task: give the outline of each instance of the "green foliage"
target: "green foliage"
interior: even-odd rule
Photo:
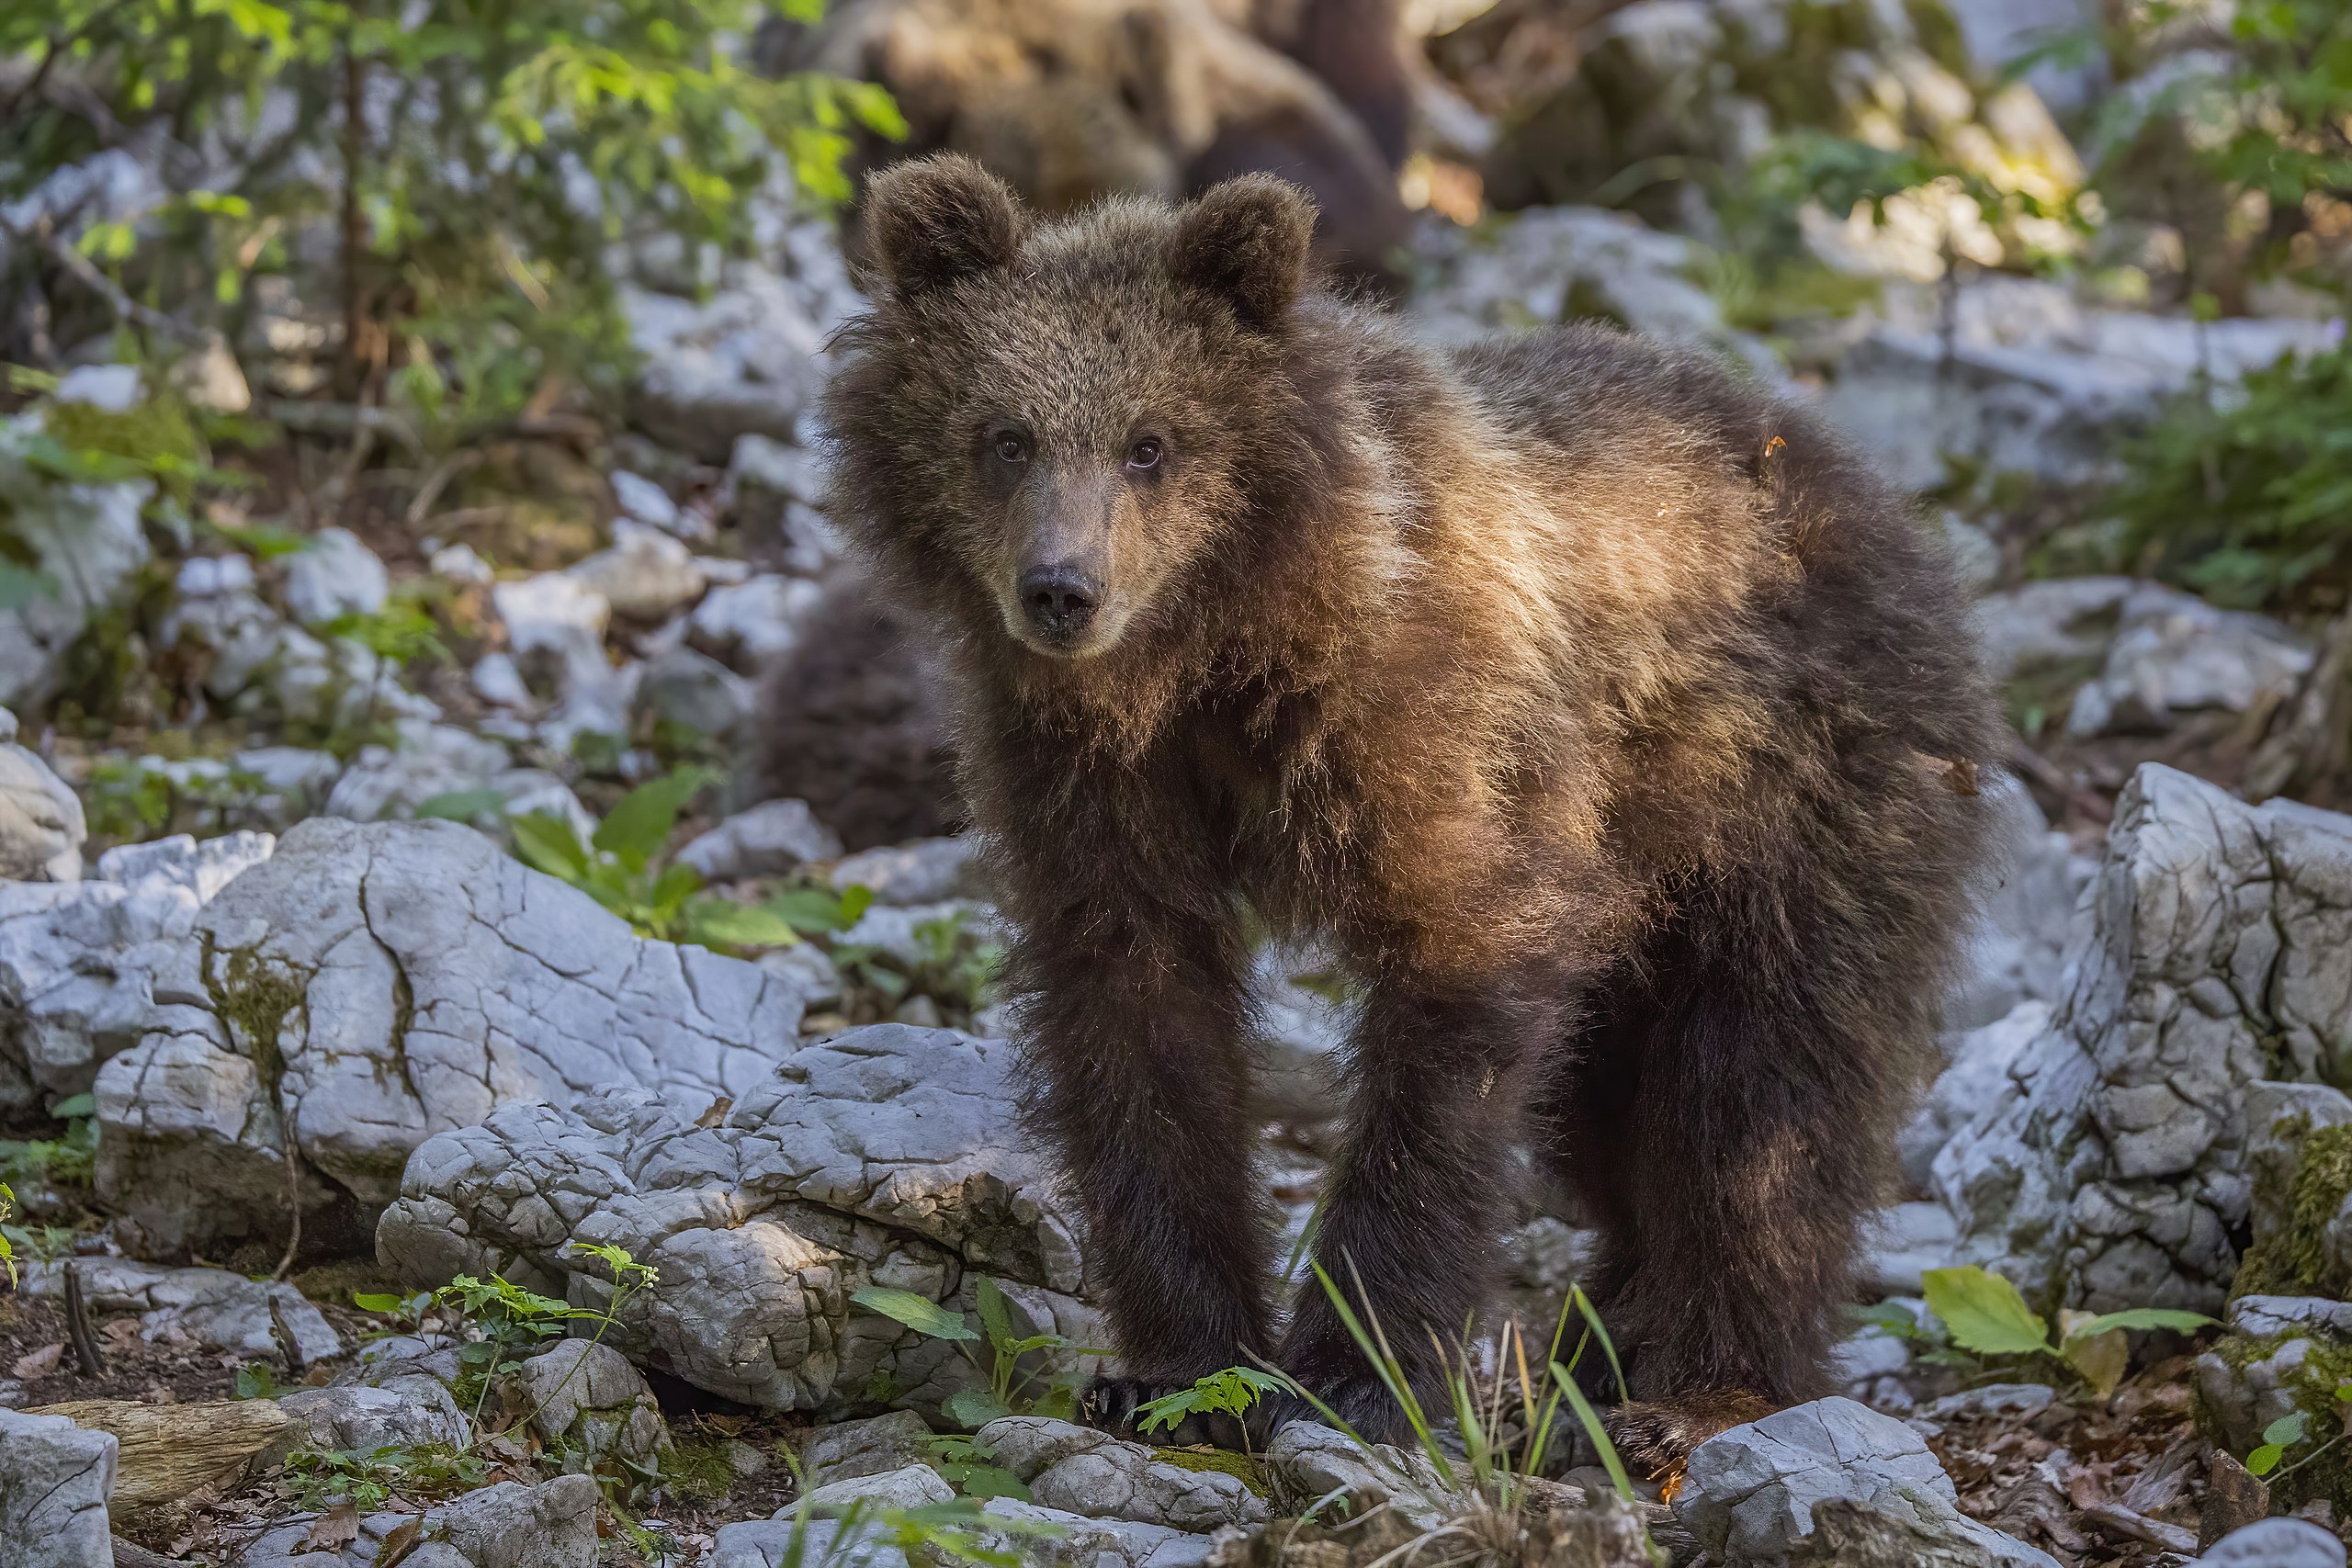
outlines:
[[[2126,449],[2124,479],[2109,503],[2122,521],[2125,564],[2169,578],[2223,604],[2250,607],[2290,604],[2313,579],[2332,578],[2340,587],[2352,569],[2352,354],[2338,347],[2248,373],[2237,392],[2217,407],[2195,393],[2176,400],[2148,434]]]
[[[36,1183],[77,1186],[86,1186],[93,1179],[96,1141],[94,1098],[85,1092],[60,1101],[51,1114],[66,1124],[63,1133],[55,1138],[23,1140],[0,1140],[0,1179],[30,1186]]]
[[[2352,1191],[2352,1126],[2312,1128],[2306,1116],[2289,1119],[2280,1131],[2295,1131],[2300,1150],[2283,1193],[2268,1190],[2275,1179],[2266,1170],[2259,1200],[2282,1211],[2285,1221],[2256,1239],[2245,1255],[2232,1286],[2233,1298],[2251,1294],[2340,1295],[2352,1286],[2352,1279],[2332,1260],[2324,1239],[2327,1227]]]
[[[752,200],[787,181],[812,206],[838,202],[849,193],[840,164],[857,130],[901,135],[904,124],[880,88],[820,76],[761,79],[735,56],[762,15],[755,0],[527,0],[487,15],[464,0],[388,6],[370,0],[246,0],[190,6],[173,0],[32,0],[0,10],[0,56],[28,56],[75,92],[24,96],[9,109],[17,157],[0,166],[0,196],[15,196],[56,168],[156,124],[185,142],[218,136],[242,153],[226,186],[184,190],[136,221],[95,222],[76,237],[76,249],[138,295],[200,303],[226,321],[257,276],[298,270],[306,233],[332,237],[337,254],[328,272],[365,334],[358,355],[394,365],[396,391],[428,428],[460,429],[514,412],[549,375],[592,389],[611,387],[622,339],[603,251],[614,240],[647,231],[740,251],[752,243]],[[291,129],[261,118],[268,104],[284,104]]]
[[[960,1495],[975,1498],[1003,1496],[1026,1503],[1034,1500],[1028,1488],[1014,1472],[993,1462],[993,1451],[970,1436],[962,1434],[937,1434],[922,1440],[932,1465]]]
[[[474,1490],[490,1483],[489,1462],[471,1451],[440,1442],[412,1442],[387,1445],[371,1450],[296,1450],[287,1455],[277,1486],[279,1494],[303,1510],[322,1510],[347,1501],[361,1514],[379,1509],[395,1497],[414,1501],[428,1501]]]
[[[1239,1419],[1266,1394],[1282,1391],[1283,1385],[1278,1378],[1252,1369],[1235,1367],[1198,1378],[1192,1387],[1146,1403],[1137,1407],[1138,1430],[1145,1435],[1171,1428],[1192,1415],[1225,1415]]]
[[[144,841],[169,832],[186,831],[207,837],[232,830],[254,819],[254,804],[269,791],[266,779],[233,763],[196,761],[176,767],[142,756],[103,758],[91,765],[83,793],[86,822],[93,837],[122,842]]]
[[[950,915],[916,923],[910,931],[915,944],[913,953],[888,952],[863,943],[832,942],[829,950],[838,970],[854,986],[869,990],[891,1005],[915,995],[927,996],[949,1010],[967,1014],[988,1004],[1002,963],[1002,949],[978,931],[960,908]],[[813,899],[812,911],[820,908],[824,892],[808,888],[798,897]],[[865,906],[861,901],[848,916],[835,930],[846,930]],[[852,888],[850,894],[865,894],[865,888]]]
[[[792,945],[813,931],[846,929],[871,901],[871,891],[858,887],[842,894],[800,889],[753,906],[706,894],[701,874],[689,865],[666,862],[663,852],[686,803],[716,779],[711,771],[689,767],[655,778],[631,790],[582,843],[571,822],[549,812],[532,812],[511,820],[516,855],[527,864],[584,891],[644,935],[720,950]],[[474,794],[436,797],[425,804],[438,814],[454,814],[477,803]]]
[[[272,1367],[266,1362],[254,1362],[240,1370],[234,1379],[234,1396],[239,1399],[275,1399],[290,1391],[277,1382]]]
[[[944,1415],[973,1430],[1002,1416],[1017,1414],[1069,1417],[1075,1410],[1075,1385],[1034,1364],[1024,1370],[1023,1359],[1048,1350],[1070,1356],[1104,1356],[1108,1350],[1073,1346],[1062,1336],[1051,1333],[1022,1334],[1014,1305],[993,1279],[978,1277],[973,1290],[979,1326],[926,1297],[901,1289],[867,1285],[852,1293],[851,1302],[899,1323],[926,1337],[956,1345],[984,1380],[984,1386],[959,1389],[942,1404]]]
[[[396,665],[406,666],[423,660],[450,663],[453,656],[440,638],[438,626],[430,608],[435,600],[446,593],[446,587],[434,578],[419,578],[394,583],[383,607],[374,612],[353,612],[335,617],[317,628],[322,635],[352,640]]]
[[[2126,1332],[2161,1328],[2188,1333],[2216,1325],[2203,1314],[2170,1309],[2143,1308],[2098,1314],[2062,1313],[2060,1332],[2054,1338],[2044,1317],[2031,1309],[2012,1281],[1973,1265],[1928,1270],[1923,1274],[1923,1294],[1956,1345],[1977,1354],[1994,1356],[2047,1355],[2060,1359],[2102,1395],[2113,1391],[2128,1368]]]
[[[5,1270],[12,1286],[17,1282],[18,1276],[15,1258],[15,1249],[12,1240],[5,1231],[0,1231],[0,1269]],[[0,1221],[5,1221],[13,1211],[15,1196],[12,1189],[4,1181],[0,1181]]]

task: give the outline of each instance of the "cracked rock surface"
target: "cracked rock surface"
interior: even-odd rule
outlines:
[[[534,1485],[507,1482],[471,1492],[424,1512],[418,1545],[400,1560],[407,1568],[593,1568],[597,1557],[595,1526],[597,1491],[593,1479],[568,1474]],[[374,1568],[387,1537],[419,1516],[387,1511],[361,1517],[356,1540],[333,1551],[306,1549],[314,1518],[301,1517],[279,1525],[255,1539],[234,1561],[242,1568]]]
[[[342,1355],[344,1343],[318,1308],[291,1283],[257,1280],[217,1269],[167,1268],[126,1258],[98,1257],[74,1260],[87,1304],[101,1313],[135,1312],[141,1314],[141,1336],[148,1341],[192,1341],[214,1350],[252,1359],[285,1356],[304,1366]],[[65,1264],[34,1264],[25,1270],[24,1288],[29,1295],[62,1298]]]
[[[239,879],[203,910],[155,974],[153,1017],[138,1044],[105,1064],[96,1085],[102,1137],[98,1185],[154,1248],[182,1246],[283,1223],[288,1129],[306,1171],[306,1204],[348,1195],[368,1208],[391,1201],[410,1152],[435,1133],[477,1123],[503,1103],[545,1100],[566,1105],[600,1086],[636,1085],[697,1112],[716,1098],[745,1094],[797,1047],[800,997],[786,979],[708,951],[643,939],[582,893],[523,866],[478,832],[447,821],[362,823],[315,818],[291,829],[270,862]]]
[[[2007,1568],[2057,1568],[2054,1558],[1961,1514],[1955,1487],[1919,1435],[1903,1423],[1841,1397],[1792,1407],[1721,1434],[1693,1450],[1675,1511],[1715,1562],[1736,1568],[1812,1560],[1805,1547],[1815,1529],[1815,1509],[1827,1504],[1855,1505],[1913,1540],[1919,1561],[1980,1562]]]
[[[113,1568],[107,1506],[116,1478],[118,1442],[111,1434],[84,1429],[66,1417],[26,1415],[0,1407],[0,1539],[9,1568]]]
[[[2246,1108],[2261,1081],[2352,1082],[2352,818],[2283,801],[2254,807],[2190,775],[2154,764],[2142,767],[2120,798],[2092,897],[2092,921],[2069,953],[2064,993],[2045,1023],[2007,1061],[1998,1094],[1974,1094],[1979,1109],[1930,1158],[1931,1190],[1956,1217],[1959,1258],[2001,1271],[2033,1291],[2058,1280],[2068,1302],[2097,1312],[2148,1304],[2217,1310],[2240,1259],[2232,1237],[2246,1222],[2252,1199]]]
[[[867,1283],[909,1290],[960,1311],[971,1307],[975,1278],[991,1275],[1034,1324],[1082,1344],[1101,1344],[1100,1318],[1078,1298],[1084,1285],[1071,1221],[1015,1129],[1011,1046],[944,1031],[884,1023],[804,1046],[763,1081],[741,1090],[716,1126],[644,1090],[613,1087],[582,1096],[568,1110],[545,1103],[514,1104],[420,1145],[376,1235],[379,1260],[401,1279],[420,1285],[493,1271],[548,1294],[600,1304],[609,1289],[601,1264],[572,1252],[571,1242],[618,1245],[660,1271],[660,1284],[626,1303],[611,1341],[633,1359],[745,1404],[842,1416],[887,1386],[890,1404],[935,1416],[940,1401],[978,1376],[954,1349],[849,1302]]]
[[[1158,1458],[1149,1448],[1068,1422],[1035,1416],[1012,1416],[982,1427],[978,1439],[995,1461],[1027,1482],[1036,1505],[1091,1518],[1114,1518],[1190,1531],[1207,1531],[1225,1525],[1249,1526],[1269,1517],[1268,1506],[1237,1476],[1220,1472],[1188,1470]]]

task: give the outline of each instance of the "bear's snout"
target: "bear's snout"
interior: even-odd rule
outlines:
[[[1018,585],[1023,609],[1035,630],[1046,639],[1061,642],[1074,641],[1084,632],[1102,601],[1102,584],[1094,576],[1068,562],[1031,567],[1023,573]]]

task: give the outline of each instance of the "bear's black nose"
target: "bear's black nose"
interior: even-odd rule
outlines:
[[[1091,577],[1066,564],[1033,567],[1023,574],[1019,585],[1022,604],[1034,626],[1049,635],[1070,636],[1083,629],[1099,605],[1100,585]]]

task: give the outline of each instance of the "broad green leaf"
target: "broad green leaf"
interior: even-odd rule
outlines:
[[[2278,1444],[2265,1444],[2253,1450],[2246,1458],[2244,1467],[2252,1474],[2258,1477],[2267,1474],[2278,1466],[2283,1457],[2283,1449]]]
[[[978,1342],[981,1337],[959,1314],[949,1312],[927,1297],[902,1289],[868,1285],[852,1293],[852,1302],[896,1321],[931,1338],[961,1342]]]
[[[2302,1440],[2308,1432],[2309,1417],[2307,1413],[2298,1409],[2278,1418],[2266,1427],[2263,1434],[2265,1443],[2281,1446],[2290,1446]]]
[[[976,1307],[987,1339],[992,1349],[1000,1356],[1017,1355],[1011,1304],[993,1278],[983,1276],[978,1280],[975,1289]]]
[[[942,1404],[943,1413],[961,1426],[977,1430],[993,1421],[1013,1414],[1012,1408],[988,1389],[966,1388],[950,1394]]]
[[[2217,1325],[2217,1320],[2199,1313],[2174,1309],[2143,1308],[2111,1313],[2090,1318],[2070,1331],[2069,1337],[2098,1335],[2116,1330],[2172,1329],[2185,1333]]]
[[[403,1299],[397,1294],[381,1292],[354,1292],[353,1298],[354,1305],[360,1310],[372,1313],[386,1314],[401,1311],[404,1304]]]
[[[583,886],[588,879],[591,862],[571,824],[552,813],[536,810],[512,818],[509,825],[514,836],[517,857],[534,868],[576,886]]]
[[[94,1117],[96,1110],[94,1094],[84,1092],[67,1098],[52,1108],[51,1115],[61,1121]]]
[[[685,768],[646,782],[627,794],[598,826],[591,840],[594,848],[612,854],[631,871],[640,871],[664,847],[684,806],[711,781],[712,774],[706,769]]]
[[[419,819],[446,819],[465,822],[485,814],[500,812],[508,799],[501,791],[486,788],[447,792],[431,796],[416,806],[415,814]]]
[[[691,940],[713,946],[778,947],[794,945],[801,940],[790,924],[764,907],[740,905],[716,897],[694,899],[685,906],[686,931]]]
[[[1967,1266],[1928,1270],[1923,1275],[1924,1294],[1931,1310],[1944,1323],[1956,1345],[1981,1355],[2021,1354],[2050,1349],[2045,1321],[2028,1305],[2013,1282],[1978,1267]]]
[[[979,1498],[1002,1497],[1023,1502],[1034,1501],[1030,1490],[1016,1473],[998,1465],[973,1464],[960,1467],[956,1480],[958,1490],[966,1496]]]
[[[2125,1333],[2119,1328],[2098,1334],[2072,1333],[2064,1340],[2062,1357],[2089,1385],[2094,1393],[2103,1396],[2113,1392],[2129,1371],[2129,1344]]]

